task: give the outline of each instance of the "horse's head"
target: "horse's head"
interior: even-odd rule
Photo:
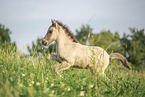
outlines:
[[[58,31],[58,23],[54,20],[55,21],[51,20],[52,24],[49,28],[47,32],[47,33],[42,41],[42,44],[46,46],[50,44],[51,42],[56,40]]]

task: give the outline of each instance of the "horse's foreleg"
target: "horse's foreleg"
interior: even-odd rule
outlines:
[[[93,75],[95,74],[94,71],[95,70],[91,67],[89,67],[90,70]]]
[[[61,63],[61,60],[57,58],[57,55],[53,55],[53,59],[58,62]]]
[[[59,67],[58,66],[55,70],[55,72],[59,74],[60,76],[59,71],[61,71],[67,69],[72,66],[71,64],[65,61],[63,62],[62,63]],[[62,76],[61,75],[61,77],[62,77]]]
[[[63,62],[62,63],[59,67],[58,66],[55,70],[55,72],[61,76],[59,77],[63,77],[59,74],[59,70],[60,71],[70,68],[68,67],[71,67],[71,64],[65,61]]]
[[[50,65],[53,71],[55,71],[55,68],[52,63],[50,59]]]
[[[57,71],[61,71],[67,69],[72,66],[71,64],[65,61],[63,62],[62,63],[56,70]]]
[[[103,77],[107,79],[109,82],[110,80],[106,75],[105,73],[102,73]]]

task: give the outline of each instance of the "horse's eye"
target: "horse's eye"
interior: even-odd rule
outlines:
[[[49,33],[52,33],[52,31],[49,31]]]

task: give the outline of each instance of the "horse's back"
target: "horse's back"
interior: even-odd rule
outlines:
[[[109,56],[107,52],[102,48],[97,46],[89,46],[78,44],[77,43],[75,47],[77,48],[74,49],[75,51],[74,50],[75,54],[74,52],[75,58],[75,65],[77,65],[81,67],[85,67],[89,64],[92,64],[93,60],[97,61],[96,62],[96,64],[100,61],[106,64],[110,63],[109,62]]]

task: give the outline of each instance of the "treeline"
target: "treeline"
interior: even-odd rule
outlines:
[[[0,52],[3,48],[3,50],[11,52],[12,51],[16,52],[17,51],[17,47],[15,42],[11,42],[11,36],[10,38],[11,31],[7,28],[5,28],[5,26],[0,24]],[[8,49],[10,50],[7,50]]]
[[[129,28],[130,32],[129,34],[124,33],[122,38],[118,33],[118,32],[113,33],[109,30],[107,31],[103,30],[99,33],[95,33],[93,32],[93,28],[90,27],[90,25],[81,25],[83,26],[79,29],[76,29],[76,37],[81,44],[93,46],[99,46],[103,48],[110,54],[113,52],[117,52],[120,53],[125,56],[128,60],[132,64],[136,66],[141,66],[145,64],[145,34],[144,29],[140,29],[140,30],[136,28]],[[41,42],[42,40],[42,38],[38,38],[36,42],[32,41],[32,46],[27,46],[28,51],[30,55],[35,56],[44,55],[48,55],[49,53],[53,53],[55,50],[55,43],[48,46],[43,46]],[[0,25],[0,48],[8,48],[8,44],[11,44],[11,48],[14,48],[12,47],[13,45],[16,49],[17,48],[15,42],[11,43],[10,35],[11,33],[9,30],[2,25]],[[3,45],[6,44],[7,44],[7,46]],[[16,50],[17,49],[13,50],[16,51]]]

